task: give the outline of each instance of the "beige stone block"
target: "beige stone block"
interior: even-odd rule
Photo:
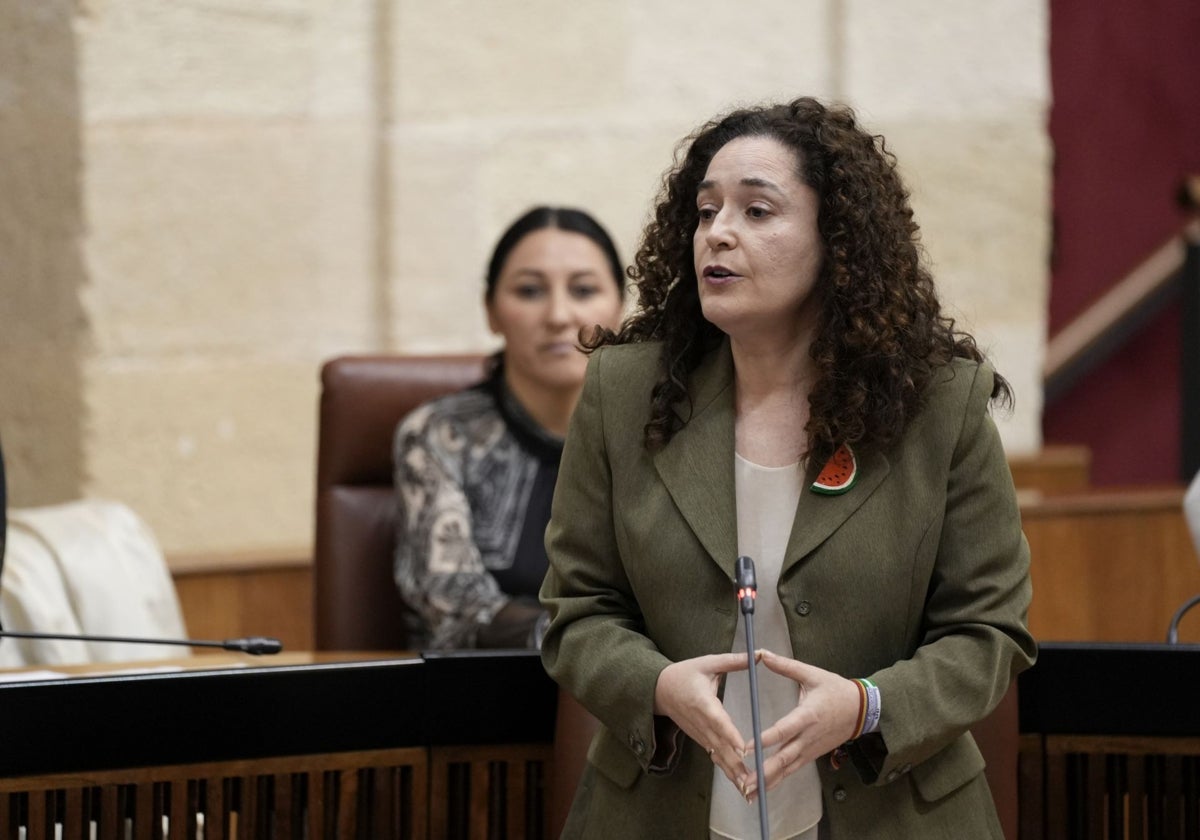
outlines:
[[[1010,411],[994,408],[993,415],[1006,451],[1011,454],[1023,454],[1035,452],[1042,446],[1041,418],[1043,403],[1043,385],[1041,373],[1044,356],[1045,317],[1019,321],[990,318],[985,322],[971,326],[971,331],[996,370],[1008,380],[1014,395],[1014,402]]]
[[[313,157],[306,177],[312,194],[311,245],[314,257],[306,283],[311,297],[297,305],[308,309],[311,326],[310,341],[324,356],[349,351],[375,351],[385,348],[386,320],[380,301],[387,287],[386,264],[383,254],[388,245],[385,207],[382,194],[382,178],[373,148],[376,139],[369,125],[354,122],[329,120],[310,124],[308,131]]]
[[[403,2],[394,7],[392,26],[393,88],[395,97],[390,111],[401,122],[487,119],[496,117],[541,119],[552,114],[571,113],[620,106],[627,89],[623,73],[631,34],[626,3],[561,3],[554,0],[523,0],[500,3],[481,3],[468,0],[446,0],[437,3]]]
[[[977,310],[1001,318],[1040,318],[1044,312],[1048,288],[1049,208],[1049,144],[1039,114],[1014,114],[1009,122],[960,122],[928,120],[890,124],[883,130],[899,159],[902,173],[913,194],[912,202],[922,231],[923,242],[944,298],[967,310]]]
[[[0,2],[0,115],[13,114],[28,118],[36,114],[42,118],[54,114],[75,119],[78,113],[78,79],[71,25],[75,4],[69,0],[44,0],[40,2]]]
[[[1015,107],[1042,106],[1049,98],[1048,5],[1040,0],[1013,0],[995,3],[960,3],[949,0],[848,0],[843,6],[845,97],[880,120],[910,119],[917,116],[968,118],[993,116]]]
[[[385,226],[391,240],[391,273],[388,293],[391,346],[409,353],[419,348],[448,352],[477,349],[486,339],[485,321],[482,314],[482,299],[489,244],[485,242],[481,224],[485,211],[480,192],[480,164],[489,152],[487,144],[472,136],[438,133],[423,138],[408,132],[394,141],[391,147],[392,213]]]
[[[151,119],[185,115],[229,115],[261,117],[304,114],[308,109],[314,86],[313,46],[325,33],[317,30],[313,0],[257,0],[253,2],[160,2],[156,0],[86,0],[76,23],[86,120]]]
[[[308,0],[312,15],[311,60],[313,68],[310,113],[323,118],[374,114],[377,109],[378,77],[385,77],[388,66],[387,37],[378,28],[386,24],[386,14],[398,4],[398,0],[379,2],[375,0]]]
[[[84,466],[83,437],[82,373],[79,348],[72,341],[42,340],[4,346],[0,357],[0,437],[3,446],[9,506],[23,507],[57,503],[79,498],[82,491]]]
[[[0,354],[44,341],[66,342],[85,327],[77,294],[86,281],[79,243],[82,228],[77,127],[68,119],[17,112],[0,112]]]
[[[551,131],[513,131],[501,140],[481,165],[482,195],[490,213],[484,230],[489,240],[497,237],[512,218],[532,205],[545,203],[575,206],[591,211],[615,239],[624,263],[631,263],[643,225],[648,218],[664,172],[671,165],[674,146],[679,136],[659,130],[657,126],[598,128],[582,123]]]
[[[14,301],[14,296],[45,299],[67,262],[59,254],[72,249],[80,231],[79,184],[80,155],[79,100],[77,70],[71,35],[72,4],[56,0],[39,3],[0,3],[0,342],[32,314],[23,301]],[[80,280],[76,254],[74,270],[67,269],[71,282]],[[18,315],[10,321],[6,314]]]
[[[319,133],[304,125],[252,126],[221,124],[202,128],[119,126],[92,130],[86,144],[85,208],[90,233],[85,248],[91,282],[85,299],[100,355],[152,355],[264,347],[283,353],[308,348],[321,334],[351,336],[363,329],[373,304],[369,277],[341,275],[365,265],[365,256],[351,263],[337,254],[339,236],[347,233],[346,254],[363,247],[364,237],[334,225],[339,205],[362,221],[366,171],[359,137]],[[342,172],[359,175],[359,185],[338,193],[330,172],[340,146],[346,154]]]
[[[435,278],[411,277],[394,287],[395,330],[393,347],[399,353],[448,353],[491,352],[499,345],[487,328],[482,293],[474,283],[448,284]]]
[[[309,545],[312,538],[318,380],[318,367],[314,359],[274,360],[260,356],[213,358],[196,355],[144,361],[95,361],[86,371],[88,495],[116,499],[130,505],[147,521],[166,552],[207,552]]]
[[[687,2],[630,3],[632,52],[627,76],[631,109],[642,119],[663,119],[667,114],[685,119],[684,131],[736,106],[775,100],[786,101],[801,95],[828,96],[833,93],[834,69],[832,0],[764,0],[752,3],[731,3],[720,0]]]
[[[77,294],[85,279],[77,242],[82,228],[79,189],[79,101],[77,71],[71,27],[75,4],[61,0],[0,3],[0,439],[3,443],[9,505],[34,506],[78,498],[82,483],[82,419],[79,368],[88,337]]]
[[[480,303],[487,263],[496,240],[516,216],[538,203],[577,206],[592,212],[612,233],[624,262],[631,263],[639,236],[678,136],[655,130],[653,126],[595,129],[583,123],[565,124],[552,129],[545,127],[494,129],[490,134],[459,134],[450,129],[407,129],[395,146],[396,205],[393,289],[396,340],[403,349],[477,349],[491,347]]]

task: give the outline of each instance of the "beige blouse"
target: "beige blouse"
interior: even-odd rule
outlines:
[[[754,560],[758,591],[754,616],[755,646],[791,656],[792,650],[784,610],[776,593],[783,559],[803,484],[803,474],[800,464],[774,468],[761,467],[735,454],[735,492],[739,554]],[[767,795],[770,837],[815,840],[822,811],[820,780],[814,763],[794,771]],[[709,831],[712,837],[751,840],[760,837],[758,803],[748,803],[719,768],[714,771]],[[799,690],[796,683],[761,666],[757,669],[761,725],[764,730],[797,706]],[[734,671],[727,677],[723,703],[735,725],[748,741],[753,737],[748,674]],[[732,652],[746,654],[745,617],[740,614]],[[745,762],[753,770],[755,757],[750,753]]]

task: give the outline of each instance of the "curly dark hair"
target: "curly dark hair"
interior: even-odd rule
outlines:
[[[665,444],[683,424],[672,407],[688,400],[687,377],[725,335],[702,315],[693,259],[693,235],[698,226],[697,189],[714,155],[735,137],[764,136],[778,140],[797,154],[800,181],[812,187],[819,197],[818,227],[825,251],[815,291],[821,304],[820,319],[810,352],[817,372],[806,431],[810,459],[820,465],[844,442],[862,450],[893,444],[921,406],[925,390],[936,370],[956,357],[984,360],[972,336],[955,329],[954,320],[942,313],[930,272],[923,265],[918,231],[905,187],[882,137],[863,131],[850,108],[824,104],[807,96],[788,103],[736,110],[703,125],[677,146],[674,166],[667,172],[629,275],[639,291],[639,309],[615,332],[597,332],[589,346],[661,340],[661,375],[652,393],[651,419],[645,430],[645,443],[651,450]],[[1009,383],[997,375],[992,399],[1011,404]]]

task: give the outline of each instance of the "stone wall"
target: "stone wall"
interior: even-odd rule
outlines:
[[[78,58],[72,32],[73,3],[68,0],[48,0],[42,3],[0,3],[0,436],[4,449],[10,504],[40,504],[79,497],[84,488],[85,431],[83,366],[91,335],[81,296],[86,280],[80,252],[82,184]]]
[[[83,494],[122,499],[145,516],[168,551],[195,552],[305,545],[311,540],[317,378],[320,361],[343,352],[491,350],[480,303],[483,266],[495,236],[514,215],[535,202],[587,206],[611,228],[627,260],[676,141],[699,122],[732,105],[805,93],[849,101],[899,155],[944,295],[1018,388],[1017,410],[1000,425],[1011,450],[1038,446],[1048,223],[1046,8],[1043,0],[966,7],[938,0],[763,0],[750,6],[710,0],[617,0],[486,2],[402,0],[66,0],[0,5],[0,420],[15,504],[43,503]]]

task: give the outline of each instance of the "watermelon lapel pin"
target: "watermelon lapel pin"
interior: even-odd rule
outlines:
[[[826,495],[839,495],[847,492],[855,483],[857,476],[857,464],[854,454],[848,445],[842,443],[824,466],[810,489],[816,493]]]

